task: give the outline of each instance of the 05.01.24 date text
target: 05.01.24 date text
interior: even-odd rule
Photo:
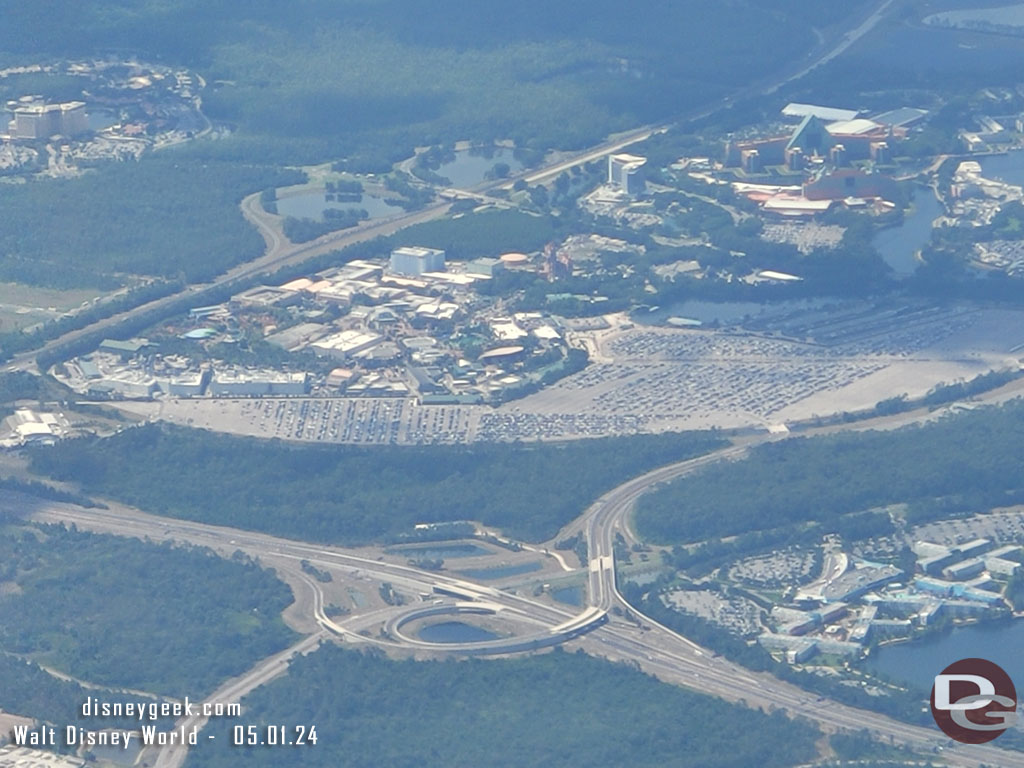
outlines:
[[[237,746],[297,746],[316,745],[317,741],[316,725],[302,725],[289,726],[281,725],[235,725],[232,731],[232,745]]]

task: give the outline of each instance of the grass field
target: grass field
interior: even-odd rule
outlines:
[[[64,291],[16,283],[0,283],[0,333],[18,330],[55,318],[64,312],[78,307],[96,297],[99,292],[91,290],[68,290]]]

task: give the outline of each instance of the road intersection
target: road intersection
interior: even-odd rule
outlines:
[[[749,671],[640,614],[634,623],[620,617],[636,614],[617,589],[615,561],[615,533],[629,535],[627,517],[638,497],[661,483],[697,471],[715,461],[734,460],[747,449],[731,446],[714,453],[663,467],[626,482],[601,497],[563,532],[584,532],[588,548],[588,605],[578,614],[542,601],[434,571],[378,560],[340,548],[308,543],[253,532],[157,516],[123,508],[92,509],[38,500],[30,517],[40,522],[74,524],[83,529],[156,540],[174,540],[211,548],[227,557],[238,550],[297,577],[309,594],[297,597],[317,626],[316,641],[332,636],[353,645],[374,644],[397,650],[461,656],[515,653],[574,640],[590,653],[632,663],[662,679],[763,709],[779,708],[831,730],[866,730],[882,740],[929,752],[946,742],[936,729],[907,724],[879,714],[818,697],[770,675]],[[327,616],[322,585],[296,566],[302,563],[331,572],[369,577],[433,599],[340,618]],[[403,624],[426,616],[465,613],[501,615],[535,627],[511,638],[479,643],[438,644],[422,641],[400,632]],[[1024,755],[988,746],[957,745],[944,751],[945,760],[960,766],[1000,765],[1006,768],[1024,768]],[[280,653],[229,685],[236,698],[284,670]],[[172,768],[182,764],[161,753],[159,768]],[[382,628],[376,635],[368,630]]]

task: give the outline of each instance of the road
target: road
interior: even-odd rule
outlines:
[[[254,689],[285,673],[291,660],[297,655],[303,655],[315,650],[326,637],[325,633],[321,632],[307,636],[297,643],[281,652],[265,659],[241,676],[228,681],[209,696],[207,701],[213,703],[235,703]],[[188,745],[176,745],[169,746],[143,747],[135,763],[142,768],[176,768],[182,765],[187,755]],[[209,719],[198,711],[191,716],[183,717],[175,723],[175,728],[184,727],[188,733],[194,727],[201,730]]]
[[[591,646],[602,643],[611,650],[610,657],[634,660],[671,680],[732,700],[784,708],[792,714],[807,718],[828,729],[865,729],[877,736],[927,752],[947,740],[935,729],[910,725],[876,713],[848,706],[826,699],[818,701],[815,696],[766,674],[755,673],[725,660],[646,616],[641,616],[641,621],[650,627],[638,638],[621,629],[607,628],[590,634],[585,642]],[[605,494],[587,510],[583,517],[559,535],[582,529],[586,534],[590,570],[589,592],[591,604],[606,610],[633,610],[618,590],[614,562],[614,542],[616,532],[629,537],[627,517],[638,497],[661,483],[695,472],[715,461],[734,460],[742,456],[746,448],[733,446],[705,456],[660,468],[625,483]],[[970,747],[961,745],[944,752],[944,756],[958,765],[975,766],[986,764],[1009,767],[1024,766],[1024,755],[991,747]]]
[[[170,306],[184,296],[252,277],[271,273],[282,268],[301,263],[315,257],[378,237],[389,236],[402,229],[443,216],[451,205],[447,202],[435,203],[423,209],[386,219],[366,222],[357,227],[328,234],[307,243],[295,245],[280,237],[270,222],[272,218],[259,207],[258,195],[250,195],[243,200],[241,206],[243,214],[259,231],[267,244],[267,251],[259,259],[236,266],[210,283],[191,285],[181,291],[141,305],[98,321],[80,329],[70,331],[36,349],[16,355],[0,369],[6,371],[34,369],[37,355],[112,327],[143,314]]]
[[[840,55],[874,28],[881,20],[891,5],[893,0],[884,0],[861,24],[851,31],[846,33],[830,48],[823,54],[817,57],[809,64],[803,67],[780,83],[770,86],[760,92],[766,95],[773,93],[784,84],[802,78],[814,69],[832,60]]]
[[[238,549],[269,564],[307,560],[315,566],[369,576],[422,594],[440,585],[463,593],[485,605],[494,605],[549,628],[617,608],[628,608],[616,585],[614,561],[614,533],[629,535],[626,517],[636,499],[653,486],[715,462],[740,457],[746,448],[730,447],[710,455],[663,467],[631,480],[602,496],[568,530],[584,531],[589,549],[589,609],[575,617],[559,607],[443,574],[357,556],[343,549],[299,542],[263,534],[167,518],[135,511],[88,509],[40,500],[31,517],[42,522],[75,523],[79,528],[156,540],[176,540],[213,548],[226,557]],[[872,712],[817,699],[812,694],[765,674],[751,672],[716,655],[644,616],[642,630],[618,618],[589,632],[579,642],[591,653],[638,664],[641,668],[664,679],[752,706],[779,707],[831,729],[867,729],[876,736],[927,751],[945,741],[935,729],[912,726]],[[359,630],[384,620],[394,623],[408,608],[379,610],[375,616],[346,619],[341,627],[324,614],[321,587],[306,575],[302,582],[313,592],[312,614],[322,629],[356,642],[376,642],[407,647],[408,639],[370,640],[358,634]],[[1024,755],[991,747],[957,747],[943,753],[953,764],[976,768],[984,763],[1012,768],[1024,768]],[[283,663],[275,656],[216,694],[229,696],[256,686],[264,676],[278,674]],[[181,750],[161,756],[160,768],[178,768],[185,753]],[[445,650],[458,654],[477,652],[473,644],[447,646]],[[542,629],[536,636],[550,635],[552,629]],[[413,650],[424,648],[424,643],[412,643]],[[425,644],[435,651],[440,646]]]
[[[450,206],[448,202],[435,203],[421,210],[385,219],[365,222],[354,228],[328,234],[304,244],[292,244],[281,237],[273,224],[273,218],[261,209],[258,193],[245,198],[240,205],[244,216],[259,230],[267,245],[265,254],[256,260],[238,265],[208,284],[189,286],[179,292],[98,321],[81,329],[70,331],[34,350],[18,354],[1,367],[0,371],[33,370],[37,356],[91,334],[114,328],[120,323],[152,311],[158,311],[187,295],[298,264],[319,255],[380,236],[387,236],[407,227],[444,216]],[[801,77],[815,67],[836,57],[868,32],[880,21],[893,0],[884,0],[851,32],[838,33],[830,40],[819,35],[819,44],[809,53],[810,63],[760,82],[756,82],[715,104],[692,112],[673,121],[640,127],[614,136],[594,147],[541,168],[482,184],[470,191],[481,194],[501,188],[509,189],[521,178],[532,184],[542,183],[577,165],[598,159],[668,129],[678,122],[704,118],[749,96],[770,93]]]

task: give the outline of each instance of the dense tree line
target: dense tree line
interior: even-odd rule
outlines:
[[[572,148],[595,142],[612,131],[669,118],[748,83],[750,71],[767,71],[799,56],[814,43],[810,19],[817,25],[847,16],[848,6],[825,10],[802,0],[743,1],[709,7],[694,0],[670,4],[642,0],[624,25],[620,6],[610,0],[592,1],[582,15],[577,8],[527,0],[512,7],[497,1],[455,0],[443,15],[406,0],[339,4],[330,0],[311,0],[287,11],[265,0],[240,4],[219,0],[199,5],[183,0],[126,7],[118,0],[83,4],[58,0],[43,11],[35,6],[12,6],[0,35],[0,51],[21,64],[27,56],[87,57],[97,50],[130,50],[145,58],[197,67],[211,85],[202,96],[209,116],[237,125],[236,136],[204,144],[209,157],[265,161],[277,164],[311,163],[341,157],[346,170],[379,172],[412,153],[413,147],[469,139],[485,142],[511,137],[523,146]],[[679,34],[697,16],[701,21],[701,32]]]
[[[139,694],[113,690],[98,691],[94,688],[87,688],[75,681],[63,679],[45,670],[35,663],[0,650],[0,711],[36,719],[62,729],[67,725],[78,726],[91,730],[101,727],[134,729],[139,726],[136,718],[86,718],[81,715],[81,707],[88,697],[99,697],[106,702],[140,702]],[[59,736],[57,752],[73,751],[62,744]],[[162,723],[158,725],[162,729],[166,726]]]
[[[139,689],[178,697],[206,695],[222,681],[248,669],[256,660],[285,648],[295,635],[282,623],[280,612],[292,601],[291,591],[271,574],[243,556],[225,560],[209,550],[146,543],[133,539],[83,533],[60,526],[11,529],[0,540],[0,582],[14,582],[19,588],[0,595],[0,650],[41,659],[70,675],[95,683]]]
[[[198,290],[180,291],[175,297],[169,286],[176,284],[162,284],[166,292],[140,300],[126,303],[119,311],[123,311],[166,295],[171,296],[168,300],[102,328],[94,329],[74,340],[65,342],[38,354],[36,361],[41,370],[45,370],[54,364],[94,350],[104,338],[125,339],[148,328],[165,318],[184,313],[191,307],[225,301],[234,294],[254,284],[257,278],[248,277],[232,280]],[[31,349],[70,330],[85,327],[114,313],[106,310],[97,317],[73,317],[74,322],[69,327],[54,330],[29,347]],[[115,301],[100,305],[106,308]],[[177,283],[177,289],[183,287]]]
[[[42,669],[36,664],[5,652],[0,652],[0,710],[6,712],[35,718],[55,724],[80,724],[79,714],[81,705],[87,696],[95,694],[73,681],[59,679]]]
[[[172,294],[184,287],[183,283],[177,280],[155,280],[132,289],[111,299],[94,304],[89,307],[44,323],[31,333],[16,331],[0,334],[0,359],[6,360],[18,353],[34,349],[66,333],[83,328],[94,323],[141,305]]]
[[[218,768],[238,765],[240,760],[251,766],[329,766],[336,768],[375,765],[424,768],[573,765],[696,768],[772,767],[792,765],[813,758],[817,730],[804,723],[791,721],[780,712],[769,715],[660,682],[624,665],[559,651],[540,656],[493,661],[391,661],[380,655],[324,646],[316,653],[293,660],[288,675],[272,682],[245,698],[245,723],[316,723],[318,735],[317,747],[231,748],[231,728],[239,721],[222,719],[210,724],[216,740],[190,752],[187,768]]]
[[[158,513],[321,541],[356,543],[402,535],[421,522],[479,520],[523,539],[542,540],[552,535],[602,493],[633,476],[660,465],[706,452],[723,443],[708,432],[596,439],[559,444],[492,444],[416,447],[305,446],[220,435],[203,431],[150,425],[125,431],[108,439],[87,438],[67,441],[32,454],[33,471],[81,484],[86,491],[111,496]]]
[[[937,385],[930,390],[923,398],[910,400],[904,394],[878,402],[874,409],[874,415],[889,415],[913,409],[923,405],[931,408],[979,395],[1002,386],[1017,378],[1021,373],[1016,370],[995,370],[975,377],[969,380]]]
[[[45,483],[13,477],[0,476],[0,490],[27,494],[39,498],[69,503],[88,508],[107,508],[106,505],[96,503],[91,499],[83,495],[60,489]]]
[[[0,185],[0,207],[5,212],[0,227],[0,279],[61,287],[109,287],[121,272],[174,278],[182,276],[189,282],[208,280],[233,265],[262,255],[265,242],[243,217],[238,207],[243,195],[273,186],[303,182],[304,173],[265,166],[193,161],[171,152],[124,164],[109,164],[74,179],[32,181],[23,185]]]
[[[32,399],[40,397],[44,391],[43,380],[38,376],[22,371],[0,372],[0,403],[7,403],[21,399]]]
[[[305,243],[332,232],[353,227],[370,216],[365,209],[324,209],[324,221],[319,221],[307,218],[286,217],[283,226],[283,231],[286,237],[293,243]]]
[[[663,542],[685,542],[775,528],[814,520],[830,530],[848,513],[909,501],[909,519],[915,520],[980,510],[1024,501],[1024,459],[1016,448],[1024,435],[1024,403],[1014,402],[1000,408],[988,408],[890,432],[865,432],[789,440],[757,446],[744,461],[713,465],[692,476],[684,477],[640,499],[636,522],[643,536]]]

